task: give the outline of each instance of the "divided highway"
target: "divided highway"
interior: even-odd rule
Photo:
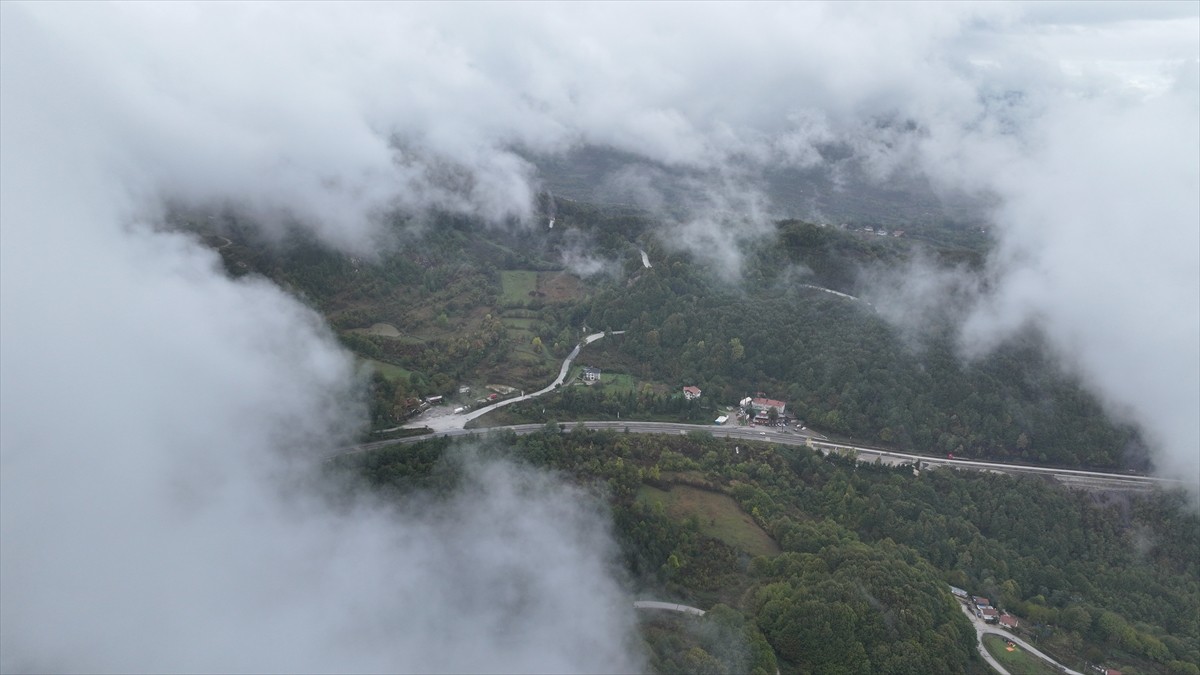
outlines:
[[[928,456],[833,442],[821,435],[810,431],[795,431],[785,428],[774,428],[613,420],[562,423],[564,428],[581,424],[588,429],[606,429],[636,433],[665,434],[683,434],[693,431],[704,431],[718,437],[807,446],[823,453],[854,454],[863,462],[878,462],[892,466],[911,465],[916,469],[925,470],[943,467],[1011,474],[1038,474],[1051,476],[1058,482],[1082,489],[1147,491],[1157,486],[1168,487],[1185,486],[1184,481],[1145,476],[957,459]],[[532,433],[542,429],[542,424],[513,425],[483,429],[465,429],[466,423],[501,407],[528,400],[551,392],[564,383],[573,362],[583,348],[607,335],[602,332],[588,335],[565,358],[556,379],[541,390],[495,403],[464,414],[441,415],[423,419],[419,424],[426,424],[434,433],[420,436],[366,443],[341,449],[332,456],[363,452],[391,445],[415,442],[429,438],[467,436],[503,429],[520,434]],[[649,267],[647,255],[642,252],[644,262]],[[611,331],[612,336],[626,331]]]
[[[565,422],[560,425],[568,430],[581,424],[588,429],[599,430],[604,429],[634,433],[667,434],[684,434],[695,431],[707,432],[717,437],[794,445],[805,445],[823,453],[856,454],[860,461],[868,462],[879,461],[883,464],[920,466],[922,470],[944,467],[1011,474],[1035,474],[1046,475],[1071,486],[1100,489],[1149,490],[1156,486],[1169,487],[1184,486],[1184,481],[1154,477],[970,460],[933,457],[820,440],[811,433],[772,428],[706,425],[618,420],[602,421]],[[521,435],[543,430],[544,424],[525,424],[479,429],[452,429],[415,437],[367,443],[343,448],[337,455],[358,453],[401,443],[411,443],[435,437],[454,437],[486,434],[490,431],[508,430]]]

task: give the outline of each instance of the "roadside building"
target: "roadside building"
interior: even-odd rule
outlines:
[[[954,586],[950,586],[950,589],[953,595],[960,598],[965,599],[969,597],[967,592],[960,588]]]
[[[987,607],[991,606],[990,600],[986,597],[974,596],[973,595],[972,600],[975,605],[980,608]]]
[[[601,370],[595,367],[585,366],[582,373],[582,377],[584,381],[590,383],[599,381],[601,376]]]
[[[979,610],[981,618],[987,623],[993,624],[998,623],[1000,615],[999,611],[992,607],[984,607]]]
[[[787,402],[761,397],[755,397],[748,400],[749,407],[756,413],[767,413],[771,408],[775,408],[780,417],[785,414]],[[748,402],[744,398],[743,403]]]
[[[1014,616],[1005,612],[999,616],[999,624],[1011,630],[1017,629],[1019,625],[1018,619]]]
[[[698,387],[692,386],[685,386],[683,389],[683,394],[686,400],[694,400],[700,398],[702,391]]]

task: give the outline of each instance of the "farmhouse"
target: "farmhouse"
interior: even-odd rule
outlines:
[[[1018,619],[1014,616],[1005,612],[999,616],[999,624],[1013,630],[1015,630],[1019,625]]]
[[[582,377],[585,382],[596,382],[600,380],[601,370],[595,367],[585,366],[582,373]]]
[[[701,389],[694,386],[685,386],[683,389],[683,394],[686,400],[694,400],[701,397]]]
[[[991,607],[980,608],[980,617],[987,623],[997,623],[999,619],[999,611]]]

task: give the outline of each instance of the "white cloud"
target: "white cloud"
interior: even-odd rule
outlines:
[[[465,486],[443,501],[412,502],[395,508],[363,498],[350,509],[334,509],[310,485],[313,462],[349,439],[362,418],[352,361],[317,315],[265,280],[228,280],[216,255],[188,237],[153,231],[157,193],[254,200],[271,208],[285,206],[312,220],[346,196],[324,194],[306,203],[306,191],[322,189],[316,168],[336,173],[372,166],[374,154],[321,139],[301,144],[309,128],[256,127],[253,100],[227,100],[240,117],[211,121],[204,110],[168,111],[172,98],[148,87],[149,74],[106,69],[100,52],[91,67],[67,52],[87,49],[57,42],[31,23],[26,8],[5,5],[3,10],[0,185],[0,410],[0,624],[0,671],[115,672],[629,672],[642,667],[629,641],[633,611],[612,570],[613,549],[603,505],[553,476],[496,463],[472,463]],[[83,14],[144,10],[85,6]],[[358,227],[349,221],[321,222],[322,228]],[[228,63],[230,79],[247,75]]]
[[[1065,358],[1109,403],[1141,424],[1161,449],[1160,464],[1195,476],[1198,462],[1197,175],[1198,23],[1196,5],[876,4],[629,5],[521,4],[20,4],[0,3],[2,275],[3,602],[5,668],[240,667],[207,644],[232,645],[254,632],[237,618],[269,619],[246,667],[421,669],[430,661],[391,662],[393,633],[355,632],[354,607],[368,619],[399,605],[353,585],[362,558],[362,582],[395,583],[384,562],[404,548],[379,544],[355,523],[304,519],[258,488],[283,468],[272,449],[324,447],[346,433],[352,373],[317,318],[265,283],[234,283],[221,276],[215,257],[186,240],[130,225],[153,220],[162,199],[236,203],[269,222],[298,218],[333,246],[370,252],[381,239],[376,215],[383,209],[450,209],[500,222],[529,221],[539,178],[521,155],[560,152],[586,144],[609,147],[684,173],[683,192],[701,197],[661,235],[675,244],[697,241],[709,264],[736,277],[737,245],[771,214],[746,167],[814,167],[821,144],[842,143],[881,176],[920,169],[945,187],[999,194],[992,294],[975,309],[964,336],[981,349],[1026,321],[1037,321]],[[289,628],[306,637],[326,628],[361,636],[366,648],[312,655],[327,641],[292,639]],[[522,660],[546,634],[531,626],[533,640],[495,667],[589,667],[597,662]],[[351,555],[302,566],[283,553],[340,546]],[[327,578],[309,598],[286,593],[287,580]],[[654,198],[661,186],[638,186],[643,173],[624,173],[626,191]],[[603,553],[560,532],[581,562]],[[426,520],[400,521],[420,544]],[[357,599],[327,616],[333,596]],[[283,571],[275,585],[260,570],[278,564]],[[611,632],[596,644],[619,643],[620,620]],[[224,556],[214,567],[197,564],[215,551]]]

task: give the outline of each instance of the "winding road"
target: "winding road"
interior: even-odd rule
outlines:
[[[607,334],[616,335],[625,334],[624,330],[619,331],[601,332],[590,334],[577,344],[564,360],[556,379],[544,388],[534,392],[494,403],[464,414],[451,414],[431,415],[428,411],[399,428],[429,428],[433,431],[450,433],[463,430],[468,422],[495,410],[515,403],[532,399],[553,391],[563,384],[574,360],[584,347],[602,338]]]

